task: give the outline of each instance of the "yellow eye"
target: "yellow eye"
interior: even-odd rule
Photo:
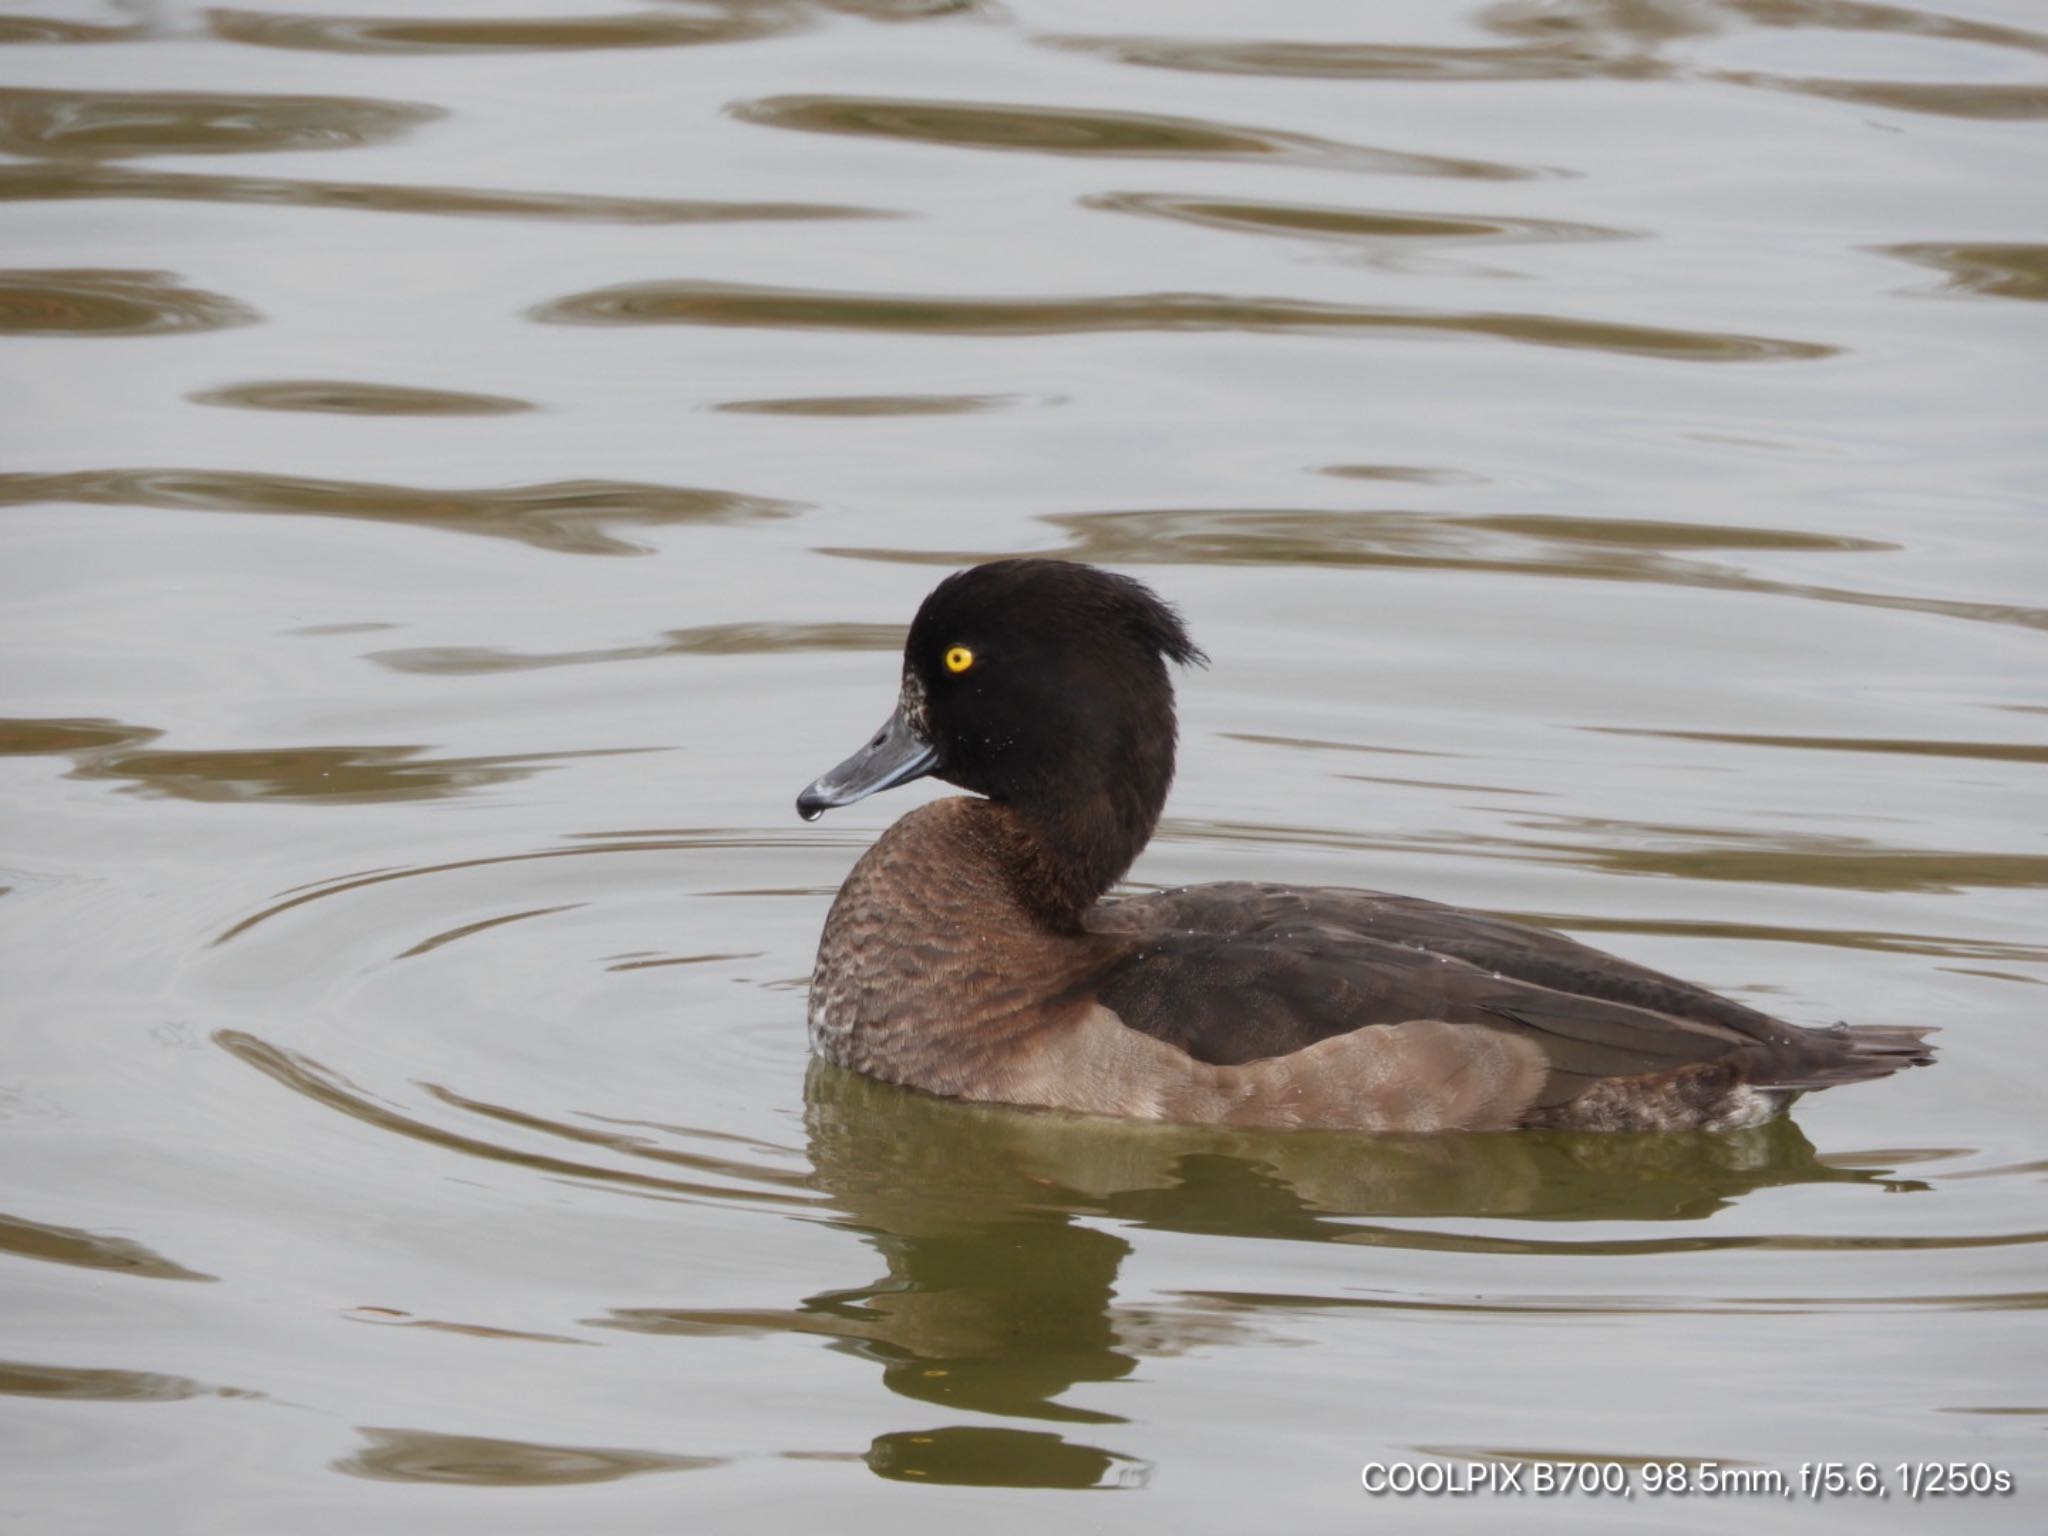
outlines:
[[[968,670],[975,662],[974,652],[963,646],[954,646],[945,653],[944,663],[948,671],[954,674],[959,674]]]

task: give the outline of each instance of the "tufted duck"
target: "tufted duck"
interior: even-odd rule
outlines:
[[[1174,610],[1138,581],[1078,564],[1020,557],[950,575],[924,601],[907,636],[898,707],[869,744],[804,790],[796,805],[805,819],[928,774],[976,794],[928,803],[896,821],[854,866],[827,917],[811,984],[808,1021],[814,1050],[843,1067],[940,1095],[1154,1120],[1375,1131],[1732,1129],[1766,1120],[1806,1090],[1880,1077],[1931,1058],[1921,1030],[1903,1027],[1803,1028],[1555,934],[1427,900],[1365,891],[1231,882],[1103,901],[1155,830],[1173,774],[1176,725],[1167,663],[1203,661]]]

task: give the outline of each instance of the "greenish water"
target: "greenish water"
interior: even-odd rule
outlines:
[[[0,345],[10,362],[0,506],[0,1525],[29,1532],[656,1531],[1268,1527],[2038,1530],[2045,1506],[2048,877],[2047,18],[2030,0],[1561,0],[1457,5],[809,1],[249,9],[22,0],[0,17]],[[1180,605],[1214,665],[1182,681],[1182,774],[1138,885],[1256,877],[1403,890],[1544,922],[1799,1020],[1940,1025],[1935,1068],[1806,1100],[1792,1120],[1736,1136],[1355,1138],[1115,1125],[925,1101],[806,1063],[802,994],[825,905],[854,857],[923,787],[803,826],[792,797],[887,712],[902,625],[943,569],[1030,550],[1128,568]],[[1464,1462],[1625,1474],[1634,1495],[1369,1495],[1363,1465]],[[2015,1492],[1909,1498],[1904,1467],[1955,1462],[2012,1477]],[[1743,1469],[1751,1485],[1680,1500],[1648,1492],[1649,1466],[1674,1460]],[[1803,1497],[1802,1466],[1876,1466],[1889,1494]]]

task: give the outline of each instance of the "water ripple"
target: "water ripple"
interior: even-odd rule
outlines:
[[[309,805],[346,805],[445,798],[524,779],[567,761],[642,749],[583,749],[546,753],[434,758],[426,746],[284,746],[230,750],[169,749],[111,753],[82,759],[69,777],[120,781],[128,792],[203,802],[289,801]]]
[[[1335,851],[1443,855],[1538,863],[1668,879],[1946,895],[1977,888],[2048,889],[2048,856],[1967,849],[1932,849],[1890,846],[1865,838],[1819,834],[1754,833],[1730,828],[1682,826],[1519,810],[1509,821],[1532,837],[1427,831],[1371,833],[1218,819],[1167,818],[1161,825],[1160,840],[1171,842],[1293,844]]]
[[[245,1390],[214,1386],[179,1375],[114,1368],[80,1367],[0,1360],[0,1395],[94,1401],[145,1402],[169,1402],[211,1396],[247,1399],[263,1395]]]
[[[341,97],[226,93],[96,91],[0,87],[0,150],[18,155],[100,159],[163,154],[218,154],[351,148],[390,141],[448,114],[432,105]]]
[[[1744,1297],[1734,1296],[1697,1299],[1621,1293],[1442,1296],[1396,1294],[1351,1296],[1273,1295],[1244,1292],[1191,1291],[1186,1297],[1252,1312],[1309,1313],[1350,1310],[1387,1311],[1402,1313],[1465,1313],[1510,1316],[1533,1314],[1586,1317],[1611,1317],[1632,1315],[1724,1317],[1742,1315],[1803,1316],[1832,1314],[1843,1310],[1916,1312],[1932,1309],[1948,1312],[2048,1310],[2048,1293],[1975,1293],[1881,1296]],[[1855,1239],[1844,1239],[1843,1246],[1855,1246]]]
[[[1655,81],[1690,77],[1758,89],[1804,94],[1893,110],[1992,120],[2033,119],[2048,115],[2048,84],[1825,78],[1740,70],[1702,70],[1659,56],[1665,44],[1747,26],[1903,33],[2039,53],[2048,52],[2048,39],[2039,33],[1852,0],[1724,0],[1721,4],[1619,5],[1607,0],[1570,0],[1536,9],[1520,2],[1497,6],[1479,17],[1482,27],[1519,40],[1504,46],[1421,46],[1338,40],[1220,39],[1175,36],[1045,35],[1033,40],[1042,46],[1134,66],[1200,73],[1269,77],[1451,83],[1550,82],[1581,80]]]
[[[193,1281],[213,1281],[218,1277],[181,1266],[134,1239],[85,1229],[39,1222],[0,1212],[0,1251],[19,1257],[148,1278]],[[8,722],[0,722],[0,740],[4,740]]]
[[[412,1429],[361,1427],[364,1448],[331,1464],[335,1472],[382,1481],[478,1487],[551,1487],[607,1482],[642,1473],[695,1470],[724,1465],[725,1457],[689,1456],[644,1450],[548,1444]]]
[[[527,863],[605,856],[731,849],[754,849],[791,844],[832,846],[843,849],[865,847],[864,833],[823,834],[813,829],[753,829],[715,829],[579,834],[578,845],[356,872],[283,892],[276,901],[227,927],[211,940],[209,947],[223,946],[280,916],[308,904],[402,880],[434,877],[476,869],[510,867]]]
[[[516,672],[694,654],[775,654],[814,651],[895,651],[902,645],[904,630],[900,625],[817,622],[740,622],[666,631],[658,640],[641,644],[558,652],[519,652],[493,647],[419,647],[370,652],[368,659],[402,673],[462,676]]]
[[[1911,242],[1869,248],[1877,252],[1946,274],[1937,292],[2048,302],[2048,245],[2015,243]]]
[[[208,24],[215,35],[232,42],[277,48],[358,54],[458,54],[500,52],[558,53],[598,49],[665,47],[745,41],[792,30],[800,23],[794,11],[777,7],[734,8],[709,16],[656,10],[593,16],[529,17],[462,17],[344,16],[220,9],[208,11]]]
[[[224,1051],[285,1087],[378,1129],[451,1151],[546,1174],[672,1198],[738,1201],[757,1206],[812,1207],[819,1202],[803,1190],[804,1179],[775,1170],[650,1146],[644,1138],[590,1130],[480,1104],[427,1085],[427,1091],[451,1106],[486,1110],[495,1121],[673,1166],[731,1176],[739,1172],[752,1183],[786,1186],[748,1189],[598,1164],[503,1144],[429,1122],[375,1097],[307,1055],[278,1047],[244,1031],[220,1030],[211,1037]]]
[[[102,719],[0,718],[0,756],[56,755],[71,758],[70,779],[116,781],[126,792],[203,802],[290,801],[308,804],[353,804],[438,798],[527,778],[564,761],[651,749],[582,749],[537,754],[431,758],[423,745],[274,746],[226,750],[151,748],[163,734],[161,730]]]
[[[1624,39],[1651,47],[1682,38],[1707,37],[1745,26],[1761,29],[1820,29],[1839,32],[1863,32],[1981,44],[2048,54],[2048,34],[1900,5],[1854,0],[1504,0],[1479,13],[1478,24],[1499,35],[1538,39],[1567,37],[1612,42]]]
[[[1256,158],[1377,173],[1515,181],[1556,172],[1492,162],[1407,153],[1350,144],[1276,130],[1177,116],[1017,104],[836,95],[787,95],[733,103],[726,110],[741,121],[775,128],[902,140],[939,146],[1066,155],[1213,160]]]
[[[250,307],[224,295],[184,286],[172,272],[88,269],[30,270],[0,270],[0,335],[104,337],[211,331],[255,323],[262,318]]]
[[[1991,761],[2048,764],[2048,744],[2010,741],[2001,742],[1931,739],[1867,738],[1790,735],[1628,727],[1588,726],[1580,729],[1606,734],[1798,750],[1946,757]]]
[[[1988,121],[2031,121],[2048,117],[2048,84],[1997,84],[1790,77],[1756,72],[1730,71],[1710,74],[1708,78],[1728,83],[1896,111]]]
[[[1897,546],[1845,536],[1621,519],[1574,519],[1545,516],[1460,516],[1403,510],[1249,509],[1214,508],[1052,514],[1039,519],[1067,535],[1058,555],[1092,563],[1317,565],[1482,572],[1603,581],[1641,582],[1799,598],[2039,629],[2048,627],[2048,609],[1776,580],[1728,564],[1683,557],[1682,551],[1769,549],[1881,553]],[[931,565],[962,565],[1010,553],[838,546],[820,552],[848,558]]]
[[[720,412],[777,416],[848,418],[961,415],[1004,409],[1024,402],[1021,396],[1002,395],[948,394],[918,394],[910,395],[844,395],[770,398],[721,402],[712,408]]]
[[[802,509],[799,504],[727,491],[601,480],[581,480],[487,489],[436,489],[247,472],[174,469],[113,469],[51,474],[0,474],[0,508],[41,503],[69,503],[242,513],[327,516],[410,525],[511,540],[564,554],[647,555],[649,547],[619,538],[608,530],[617,525],[662,526],[696,523],[734,523],[792,517]]]
[[[256,176],[177,172],[58,162],[0,165],[0,201],[47,201],[90,199],[139,199],[298,207],[436,216],[533,219],[570,223],[649,225],[899,218],[888,210],[822,203],[637,198],[591,194],[291,179]]]
[[[1546,244],[1643,238],[1636,232],[1564,220],[1382,209],[1231,198],[1227,199],[1132,191],[1090,195],[1080,200],[1083,207],[1148,216],[1232,232],[1373,246],[1389,243],[1451,243]]]
[[[1505,47],[1437,47],[1325,41],[1221,40],[1152,36],[1048,35],[1035,40],[1045,47],[1111,59],[1118,63],[1195,72],[1328,79],[1477,82],[1552,81],[1593,78],[1652,79],[1668,74],[1668,67],[1639,53],[1612,54],[1571,38]]]
[[[514,414],[535,409],[532,403],[507,397],[417,387],[343,381],[294,380],[250,382],[194,392],[185,397],[195,403],[247,409],[376,416],[457,416]]]
[[[102,25],[55,18],[19,15],[0,16],[0,45],[19,44],[86,44],[129,41],[145,35],[148,29],[141,25]]]
[[[1328,334],[1367,331],[1474,336],[1513,343],[1697,362],[1813,360],[1835,355],[1839,349],[1825,344],[1730,333],[1693,331],[1532,313],[1440,311],[1208,293],[1002,297],[895,295],[678,280],[627,284],[565,296],[533,308],[529,317],[545,323],[633,325],[664,324],[977,336],[1062,335],[1130,331],[1235,331],[1255,333]]]

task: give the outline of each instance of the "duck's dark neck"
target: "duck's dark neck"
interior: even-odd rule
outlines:
[[[1062,776],[1058,794],[1016,797],[1004,803],[1005,822],[1017,847],[1009,865],[1013,892],[1022,905],[1050,929],[1061,932],[1080,931],[1083,914],[1128,871],[1156,828],[1172,777],[1171,756],[1153,766],[1124,760],[1116,773],[1095,774],[1092,784]]]

